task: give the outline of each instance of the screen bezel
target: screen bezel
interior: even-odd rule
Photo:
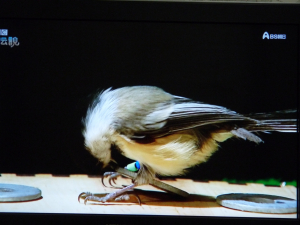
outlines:
[[[214,23],[255,24],[293,24],[298,25],[298,37],[299,39],[297,48],[299,53],[299,46],[300,4],[254,3],[236,3],[232,2],[228,3],[205,2],[173,2],[127,1],[65,0],[61,1],[57,0],[46,0],[42,1],[34,0],[23,1],[17,0],[4,1],[0,0],[0,19],[20,19],[25,20],[29,19],[46,20],[82,20],[117,21],[134,21],[145,22],[149,21],[164,22]],[[92,219],[104,224],[122,224],[137,223],[143,221],[147,221],[153,223],[163,223],[171,221],[180,221],[180,223],[186,223],[186,219],[191,223],[197,223],[201,220],[206,219],[212,222],[226,222],[221,218],[162,216],[139,216],[118,215],[118,217],[111,215],[76,215],[72,214],[68,215],[38,214],[20,214],[8,213],[6,214],[0,214],[8,218],[17,216],[18,221],[36,219],[41,220],[53,220],[58,221],[62,219],[72,221],[84,221]],[[262,219],[263,222],[270,221],[274,224],[275,220]],[[257,219],[251,219],[252,222],[258,222]],[[238,218],[242,220],[247,220],[250,218]],[[299,73],[299,63],[297,68]],[[275,222],[281,222],[280,219]]]

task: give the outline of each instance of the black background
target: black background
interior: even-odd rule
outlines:
[[[0,45],[1,90],[1,133],[0,140],[1,146],[0,173],[32,174],[39,173],[66,174],[101,174],[101,165],[84,148],[81,121],[93,96],[97,91],[111,87],[115,88],[131,85],[155,85],[173,94],[212,104],[224,106],[240,113],[267,112],[297,107],[297,25],[260,25],[153,22],[118,22],[42,20],[0,20],[1,29],[9,29],[9,36],[18,37],[21,45],[12,48]],[[288,133],[261,134],[265,143],[258,145],[245,141],[235,139],[226,141],[208,162],[197,167],[187,176],[199,180],[207,179],[211,180],[227,178],[244,179],[262,179],[271,177],[284,180],[296,180],[297,162],[297,135]],[[262,36],[265,31],[277,34],[287,34],[287,40],[262,40]],[[127,164],[126,160],[120,159],[119,164]]]

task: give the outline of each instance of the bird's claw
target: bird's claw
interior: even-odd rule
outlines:
[[[138,195],[136,194],[125,194],[120,196],[116,198],[115,197],[115,201],[128,201],[130,198],[130,196],[134,196],[137,200],[139,205],[141,205],[141,201]]]
[[[78,202],[80,202],[80,198],[84,195],[87,197],[89,196],[93,196],[94,195],[90,192],[83,192],[79,194],[78,198]]]
[[[124,187],[126,187],[126,185],[122,185],[123,187],[114,186],[112,183],[113,182],[114,184],[118,184],[115,182],[119,176],[121,176],[123,175],[117,172],[105,172],[103,175],[101,180],[103,185],[104,186],[108,188],[115,188],[120,189]],[[109,177],[108,181],[111,186],[110,187],[106,186],[104,182],[104,178],[107,178],[105,177]]]
[[[112,194],[107,194],[106,196],[102,197],[98,197],[93,194],[94,193],[88,192],[83,192],[78,196],[78,200],[80,203],[80,198],[84,195],[85,195],[84,202],[85,206],[88,201],[95,201],[104,203],[112,199]],[[139,205],[141,205],[141,201],[138,195],[134,194],[125,194],[118,196],[114,198],[114,201],[128,201],[130,199],[130,195],[134,196],[137,200]]]
[[[85,195],[84,202],[85,206],[87,202],[87,201],[92,200],[92,201],[96,201],[104,203],[108,200],[105,199],[106,195],[105,197],[98,197],[93,194],[94,193],[88,192],[83,192],[78,196],[78,200],[80,203],[80,198]]]
[[[109,177],[107,176],[111,176],[109,178],[109,184],[112,186],[109,188],[121,188],[116,186],[115,187],[112,183],[112,181],[115,185],[116,184],[115,180],[120,176],[122,175],[116,172],[105,172],[102,177],[101,181],[102,181],[103,186],[107,187],[104,182],[104,178]]]

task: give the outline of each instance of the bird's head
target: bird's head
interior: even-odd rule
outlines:
[[[102,163],[103,163],[103,167],[107,166],[111,159],[111,145],[112,143],[111,138],[114,132],[113,123],[114,125],[115,114],[118,103],[115,95],[114,97],[114,92],[108,89],[96,96],[94,101],[88,109],[86,117],[83,120],[84,128],[83,135],[85,139],[85,147],[89,150],[91,154],[95,157]]]
[[[101,119],[101,116],[92,116],[94,117],[89,116],[85,121],[85,128],[83,132],[84,139],[85,139],[84,143],[87,150],[96,158],[102,163],[103,163],[103,167],[107,166],[111,159],[111,143],[112,143],[110,138],[112,134],[110,127],[109,129],[109,124],[106,119]]]
[[[88,151],[96,158],[102,163],[103,163],[103,167],[106,167],[110,161],[111,159],[111,144],[107,137],[103,136],[102,136],[93,140],[85,139],[85,146]]]

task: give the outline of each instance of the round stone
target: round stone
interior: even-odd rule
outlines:
[[[229,194],[225,194],[217,196],[217,203],[225,207],[226,207],[243,211],[257,212],[264,213],[297,213],[297,201],[293,199],[273,195],[257,194],[233,193]]]
[[[6,184],[0,183],[0,202],[6,202],[21,201],[25,201],[37,199],[41,197],[41,190],[37,188],[23,185],[10,184]]]

